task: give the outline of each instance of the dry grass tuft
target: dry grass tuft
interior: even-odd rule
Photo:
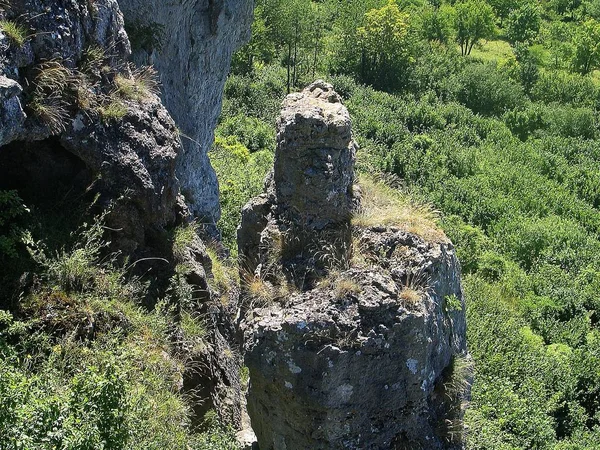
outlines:
[[[275,301],[276,295],[276,290],[272,285],[265,280],[255,276],[247,276],[243,278],[244,289],[254,306],[263,307],[270,305]]]
[[[352,222],[354,226],[366,228],[373,226],[394,226],[419,236],[429,242],[447,242],[448,240],[445,234],[437,225],[438,214],[430,205],[417,203],[407,195],[398,190],[391,187],[384,183],[377,182],[367,175],[360,175],[359,182],[362,193],[361,211],[353,217]]]
[[[409,287],[404,287],[402,291],[400,292],[399,297],[402,301],[405,306],[414,306],[418,304],[424,294],[420,291]]]
[[[333,291],[335,299],[341,299],[346,297],[349,295],[358,295],[361,291],[361,287],[358,283],[353,280],[343,277],[339,277],[334,281],[333,285],[334,287]]]
[[[68,112],[64,101],[59,97],[48,97],[44,98],[36,98],[27,105],[33,113],[41,122],[47,126],[54,135],[65,130],[65,122],[68,117]]]
[[[114,80],[118,94],[125,99],[140,102],[148,98],[153,95],[157,95],[160,93],[158,79],[156,70],[152,67],[148,66],[133,70],[131,78],[121,74],[116,76]]]

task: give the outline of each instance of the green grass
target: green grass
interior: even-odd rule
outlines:
[[[514,57],[512,48],[508,42],[501,40],[485,40],[476,45],[475,45],[469,57],[480,59],[486,62],[496,62],[500,64],[505,63]]]
[[[23,46],[28,36],[27,37],[28,30],[23,26],[13,21],[7,20],[0,20],[0,27],[13,44],[19,47]]]
[[[105,105],[98,108],[100,115],[105,122],[118,121],[124,118],[127,113],[127,107],[121,101],[116,99],[112,99]]]

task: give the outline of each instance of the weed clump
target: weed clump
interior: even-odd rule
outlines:
[[[25,43],[27,37],[28,30],[23,26],[13,21],[9,20],[0,20],[0,27],[13,44],[14,44],[18,47],[22,47]]]
[[[157,95],[160,93],[156,70],[149,66],[133,70],[131,77],[121,74],[116,75],[114,81],[116,88],[116,93],[124,99],[139,102],[143,101],[152,95]]]

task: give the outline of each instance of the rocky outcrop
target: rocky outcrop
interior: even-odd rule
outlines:
[[[24,0],[11,2],[4,15],[9,20],[24,20],[29,37],[21,46],[4,33],[0,33],[0,46],[7,49],[0,81],[0,119],[4,125],[0,134],[0,157],[5,174],[4,183],[19,178],[10,173],[23,167],[21,155],[15,155],[9,149],[19,147],[33,161],[40,156],[41,146],[29,144],[51,139],[53,148],[63,150],[78,159],[90,173],[88,189],[100,195],[99,205],[111,209],[108,219],[111,227],[120,231],[114,236],[118,247],[128,255],[147,244],[147,233],[152,234],[182,218],[183,211],[178,206],[179,184],[175,174],[176,158],[181,149],[181,143],[174,123],[158,97],[149,91],[131,99],[114,95],[116,77],[131,81],[132,75],[125,64],[130,48],[123,26],[122,16],[115,0],[104,0],[93,2]],[[102,112],[109,107],[117,108],[118,118]],[[90,49],[95,49],[94,68],[89,65]]]
[[[240,358],[230,345],[234,332],[230,311],[236,307],[235,302],[227,309],[214,300],[219,295],[210,284],[211,262],[204,245],[195,234],[175,251],[172,239],[172,229],[193,219],[183,198],[176,170],[182,147],[178,128],[158,96],[152,70],[129,67],[130,46],[117,0],[13,0],[0,6],[0,19],[24,27],[16,36],[0,28],[0,189],[15,189],[29,206],[52,209],[57,204],[72,206],[64,199],[76,199],[92,215],[106,210],[105,223],[114,251],[135,261],[127,270],[138,271],[151,283],[147,301],[151,306],[158,297],[163,298],[176,281],[187,283],[194,314],[206,314],[209,331],[203,352],[188,355],[193,361],[185,376],[185,388],[197,395],[197,413],[216,408],[222,419],[236,426],[240,423]],[[228,75],[224,65],[213,67],[223,79]],[[182,88],[182,98],[197,98]],[[179,62],[184,66],[189,64],[189,54]],[[212,122],[208,119],[202,126],[209,128]],[[195,51],[193,58],[203,58]],[[172,96],[176,88],[170,83]],[[212,86],[211,95],[218,95]]]
[[[137,63],[146,65],[152,64],[159,72],[163,88],[162,95],[165,104],[184,136],[184,151],[178,159],[177,172],[187,200],[195,215],[215,223],[220,216],[217,179],[206,154],[214,140],[214,132],[221,109],[223,88],[227,77],[233,52],[249,39],[254,0],[194,0],[175,2],[167,2],[163,0],[118,0],[127,21],[129,34],[135,34],[134,58]]]
[[[275,169],[267,185],[266,193],[247,204],[238,234],[240,255],[251,273],[244,272],[243,297],[248,309],[243,323],[245,360],[251,374],[247,409],[261,450],[330,449],[437,449],[462,448],[464,400],[468,397],[470,375],[465,336],[465,312],[460,280],[460,269],[452,244],[444,238],[431,242],[393,226],[353,227],[349,216],[360,207],[352,186],[354,152],[348,115],[331,86],[318,82],[299,94],[293,94],[285,101],[279,129]]]
[[[245,206],[242,212],[242,221],[238,233],[238,246],[245,271],[259,277],[269,276],[272,260],[280,257],[281,269],[289,281],[301,287],[307,286],[329,262],[324,259],[335,258],[344,258],[350,243],[349,226],[351,214],[356,202],[353,192],[356,143],[352,139],[350,117],[340,98],[326,82],[317,81],[300,93],[289,95],[284,102],[281,116],[278,121],[277,145],[273,172],[267,178],[265,193]],[[325,244],[333,254],[323,252]]]

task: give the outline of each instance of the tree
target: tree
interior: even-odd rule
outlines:
[[[508,18],[511,11],[518,8],[522,2],[519,0],[489,0],[489,3],[492,7],[497,17],[500,18],[502,24],[503,20]]]
[[[276,52],[275,45],[273,41],[271,28],[266,24],[264,6],[258,5],[255,10],[254,20],[251,27],[251,38],[250,42],[242,47],[234,56],[232,62],[232,73],[239,74],[251,73],[256,59],[262,62],[269,63],[274,59]]]
[[[422,8],[419,19],[420,19],[420,27],[423,38],[429,41],[437,41],[446,44],[448,43],[452,35],[453,10],[449,5],[444,5],[439,8],[430,6]]]
[[[589,19],[580,26],[574,39],[575,52],[573,58],[573,66],[574,70],[584,75],[589,73],[600,65],[600,23],[593,19]]]
[[[495,18],[493,10],[489,4],[483,0],[466,0],[456,4],[455,25],[457,35],[457,39],[460,45],[462,55],[469,55],[473,47],[479,40],[490,37],[494,34],[495,28],[494,22]]]
[[[271,34],[278,47],[284,49],[284,63],[287,69],[287,86],[288,94],[291,90],[291,86],[296,84],[297,80],[298,57],[303,43],[306,39],[308,26],[308,16],[306,12],[311,10],[311,0],[261,0],[258,5],[263,8],[265,21],[265,25],[272,30]]]
[[[509,14],[507,26],[507,37],[512,44],[519,42],[521,43],[533,41],[539,32],[541,24],[541,18],[539,8],[534,3],[526,3]]]
[[[394,89],[398,84],[399,78],[404,70],[409,56],[407,37],[409,28],[408,21],[408,14],[401,12],[394,0],[388,0],[387,4],[379,9],[373,9],[365,14],[365,26],[358,28],[358,35],[364,51],[361,63],[361,73],[363,80],[383,89]]]
[[[364,26],[366,13],[370,10],[381,6],[381,0],[329,0],[325,7],[330,10],[331,21],[334,22],[334,32],[330,38],[330,43],[332,56],[330,62],[330,70],[335,73],[352,74],[358,75],[361,70],[361,64],[364,60],[364,50],[357,31]]]
[[[549,4],[550,8],[555,12],[560,15],[565,15],[570,14],[570,18],[574,18],[574,14],[577,9],[582,5],[582,0],[551,0]]]

